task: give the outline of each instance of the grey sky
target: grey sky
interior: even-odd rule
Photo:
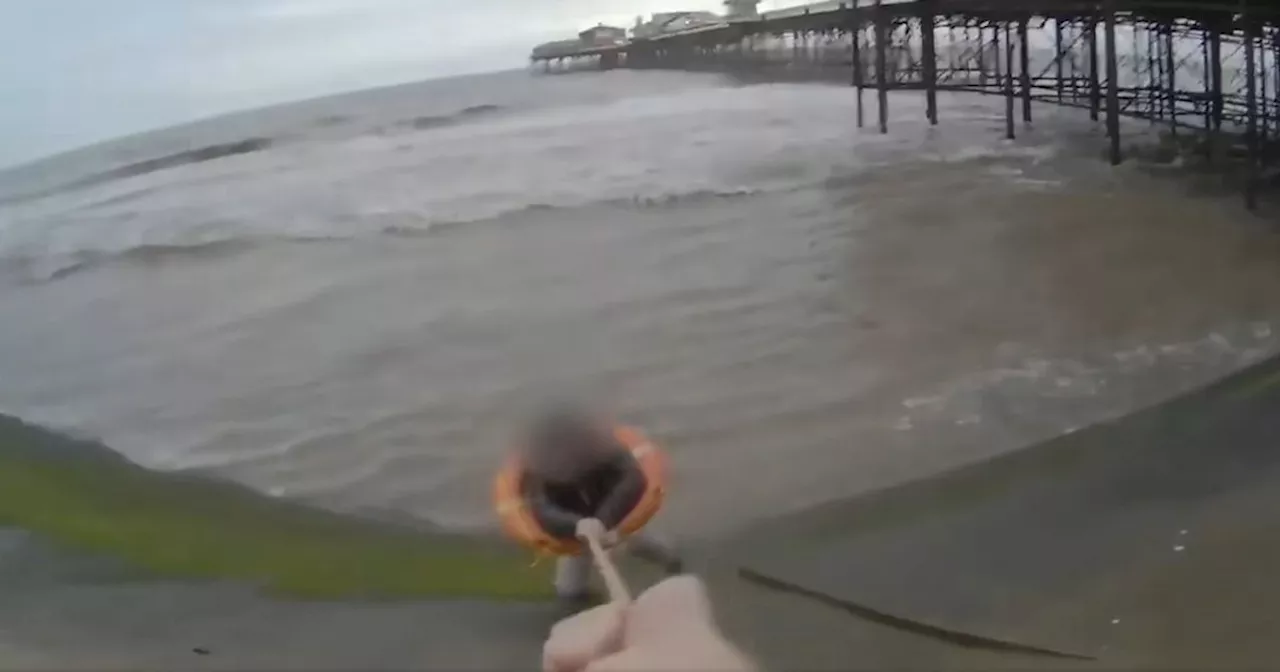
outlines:
[[[534,42],[567,36],[598,21],[629,24],[636,15],[676,9],[719,9],[717,0],[0,0],[0,165],[8,165],[104,139],[228,111],[373,86],[521,66]]]

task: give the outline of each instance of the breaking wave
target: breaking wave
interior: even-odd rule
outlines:
[[[218,258],[240,253],[271,244],[304,244],[337,241],[343,238],[318,236],[295,236],[255,237],[245,236],[185,243],[143,244],[118,250],[90,250],[42,257],[18,256],[4,258],[2,263],[28,283],[51,282],[111,264],[130,264],[138,266],[158,265],[186,260],[200,260]]]
[[[147,242],[119,249],[90,249],[45,254],[29,253],[0,256],[0,267],[27,285],[55,281],[108,265],[126,264],[140,266],[218,258],[276,245],[332,243],[380,237],[418,239],[474,225],[509,223],[527,216],[597,209],[602,210],[667,208],[755,196],[767,192],[759,189],[738,188],[734,189],[700,189],[683,192],[605,199],[579,204],[562,205],[534,203],[504,210],[488,216],[458,219],[432,219],[412,211],[369,214],[361,218],[365,225],[352,227],[349,220],[344,220],[330,232],[298,234],[257,234],[240,227],[227,227],[224,237],[209,237],[209,232],[200,240]]]
[[[72,184],[73,187],[87,186],[101,182],[146,174],[184,165],[207,162],[226,157],[256,152],[269,148],[273,143],[272,139],[263,137],[252,137],[233,142],[215,144],[132,163],[91,176]]]
[[[0,199],[0,203],[14,203],[36,199],[64,192],[86,188],[112,181],[161,171],[180,166],[207,162],[228,157],[261,151],[273,146],[273,139],[265,137],[251,137],[232,142],[213,144],[131,163],[93,174],[54,187]]]
[[[231,141],[211,144],[128,163],[49,187],[0,198],[0,204],[30,201],[70,191],[88,188],[112,181],[154,173],[181,166],[207,162],[229,157],[253,153],[269,149],[288,137],[288,133],[280,137],[254,136]],[[465,107],[451,113],[419,116],[361,131],[378,135],[390,135],[452,126],[506,110],[505,106],[494,104],[478,104]],[[313,128],[322,129],[345,125],[356,120],[349,115],[330,114],[311,120],[308,125]]]
[[[496,113],[506,109],[502,106],[493,104],[480,104],[466,107],[453,113],[438,115],[427,115],[419,116],[387,126],[379,127],[376,132],[386,135],[398,132],[404,129],[415,130],[425,130],[456,125],[469,121],[481,116]]]

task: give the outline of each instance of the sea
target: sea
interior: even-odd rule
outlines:
[[[672,459],[671,497],[654,525],[675,538],[712,538],[756,521],[984,459],[1160,401],[1266,357],[1280,347],[1280,240],[1267,220],[1245,212],[1238,194],[1202,187],[1175,168],[1105,162],[1103,129],[1082,111],[1036,105],[1032,123],[1017,122],[1017,140],[1004,140],[1003,100],[975,95],[941,95],[939,126],[928,125],[922,93],[891,92],[888,134],[875,128],[875,97],[866,94],[867,126],[856,126],[856,92],[847,85],[748,81],[711,73],[624,71],[545,75],[520,71],[409,84],[246,112],[113,141],[0,173],[0,411],[103,442],[151,470],[205,472],[277,496],[347,511],[391,511],[451,530],[491,531],[490,480],[529,411],[551,400],[575,399],[650,432]],[[1159,136],[1146,122],[1125,122],[1126,147]]]

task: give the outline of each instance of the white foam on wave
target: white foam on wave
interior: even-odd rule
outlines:
[[[532,210],[595,207],[664,207],[713,198],[747,197],[819,184],[833,175],[922,156],[951,163],[999,158],[1040,162],[1054,157],[1055,147],[1006,143],[966,126],[974,113],[959,111],[946,127],[928,135],[911,123],[897,123],[889,136],[853,130],[847,108],[850,93],[842,87],[783,84],[737,87],[709,84],[696,88],[532,109],[410,135],[363,135],[338,141],[296,141],[262,152],[134,177],[36,203],[5,206],[6,224],[0,227],[0,260],[23,261],[35,279],[49,279],[92,257],[91,265],[145,247],[184,249],[244,240],[255,245],[282,241],[347,240],[393,233],[421,234],[436,228],[515,217]],[[898,108],[914,104],[910,99],[895,100]]]
[[[994,142],[986,144],[973,144],[959,148],[938,156],[937,160],[948,163],[958,163],[978,161],[986,159],[1026,159],[1034,164],[1051,160],[1060,154],[1061,149],[1054,143],[1034,144],[1020,144],[1013,142]]]
[[[1048,359],[1031,356],[1009,365],[970,374],[923,395],[904,399],[901,405],[909,411],[893,423],[894,430],[951,426],[977,426],[990,414],[992,406],[1004,408],[1011,403],[1020,408],[1038,407],[1052,411],[1034,413],[1035,417],[1053,419],[1055,433],[1075,431],[1081,423],[1091,423],[1136,410],[1133,402],[1153,403],[1256,362],[1280,348],[1267,323],[1258,322],[1216,330],[1197,340],[1159,344],[1145,344],[1112,352],[1090,359]],[[1050,406],[1078,405],[1074,412]]]

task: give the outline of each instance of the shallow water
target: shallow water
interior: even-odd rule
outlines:
[[[242,115],[99,147],[0,179],[10,199],[0,210],[0,410],[100,438],[148,467],[209,470],[278,496],[311,498],[342,509],[395,508],[452,528],[489,528],[488,483],[515,413],[549,394],[580,394],[651,430],[672,453],[677,484],[660,524],[676,535],[721,533],[751,521],[995,454],[1164,398],[1274,352],[1280,309],[1276,240],[1232,200],[1188,196],[1177,182],[1102,163],[1097,129],[1075,112],[1037,108],[1037,122],[1014,143],[1003,142],[999,100],[942,98],[943,125],[929,130],[917,96],[891,96],[891,134],[854,129],[851,90],[836,86],[776,84],[745,86],[708,74],[615,72],[557,77],[508,74],[403,87]],[[249,137],[273,139],[259,150],[135,175],[137,162]]]

